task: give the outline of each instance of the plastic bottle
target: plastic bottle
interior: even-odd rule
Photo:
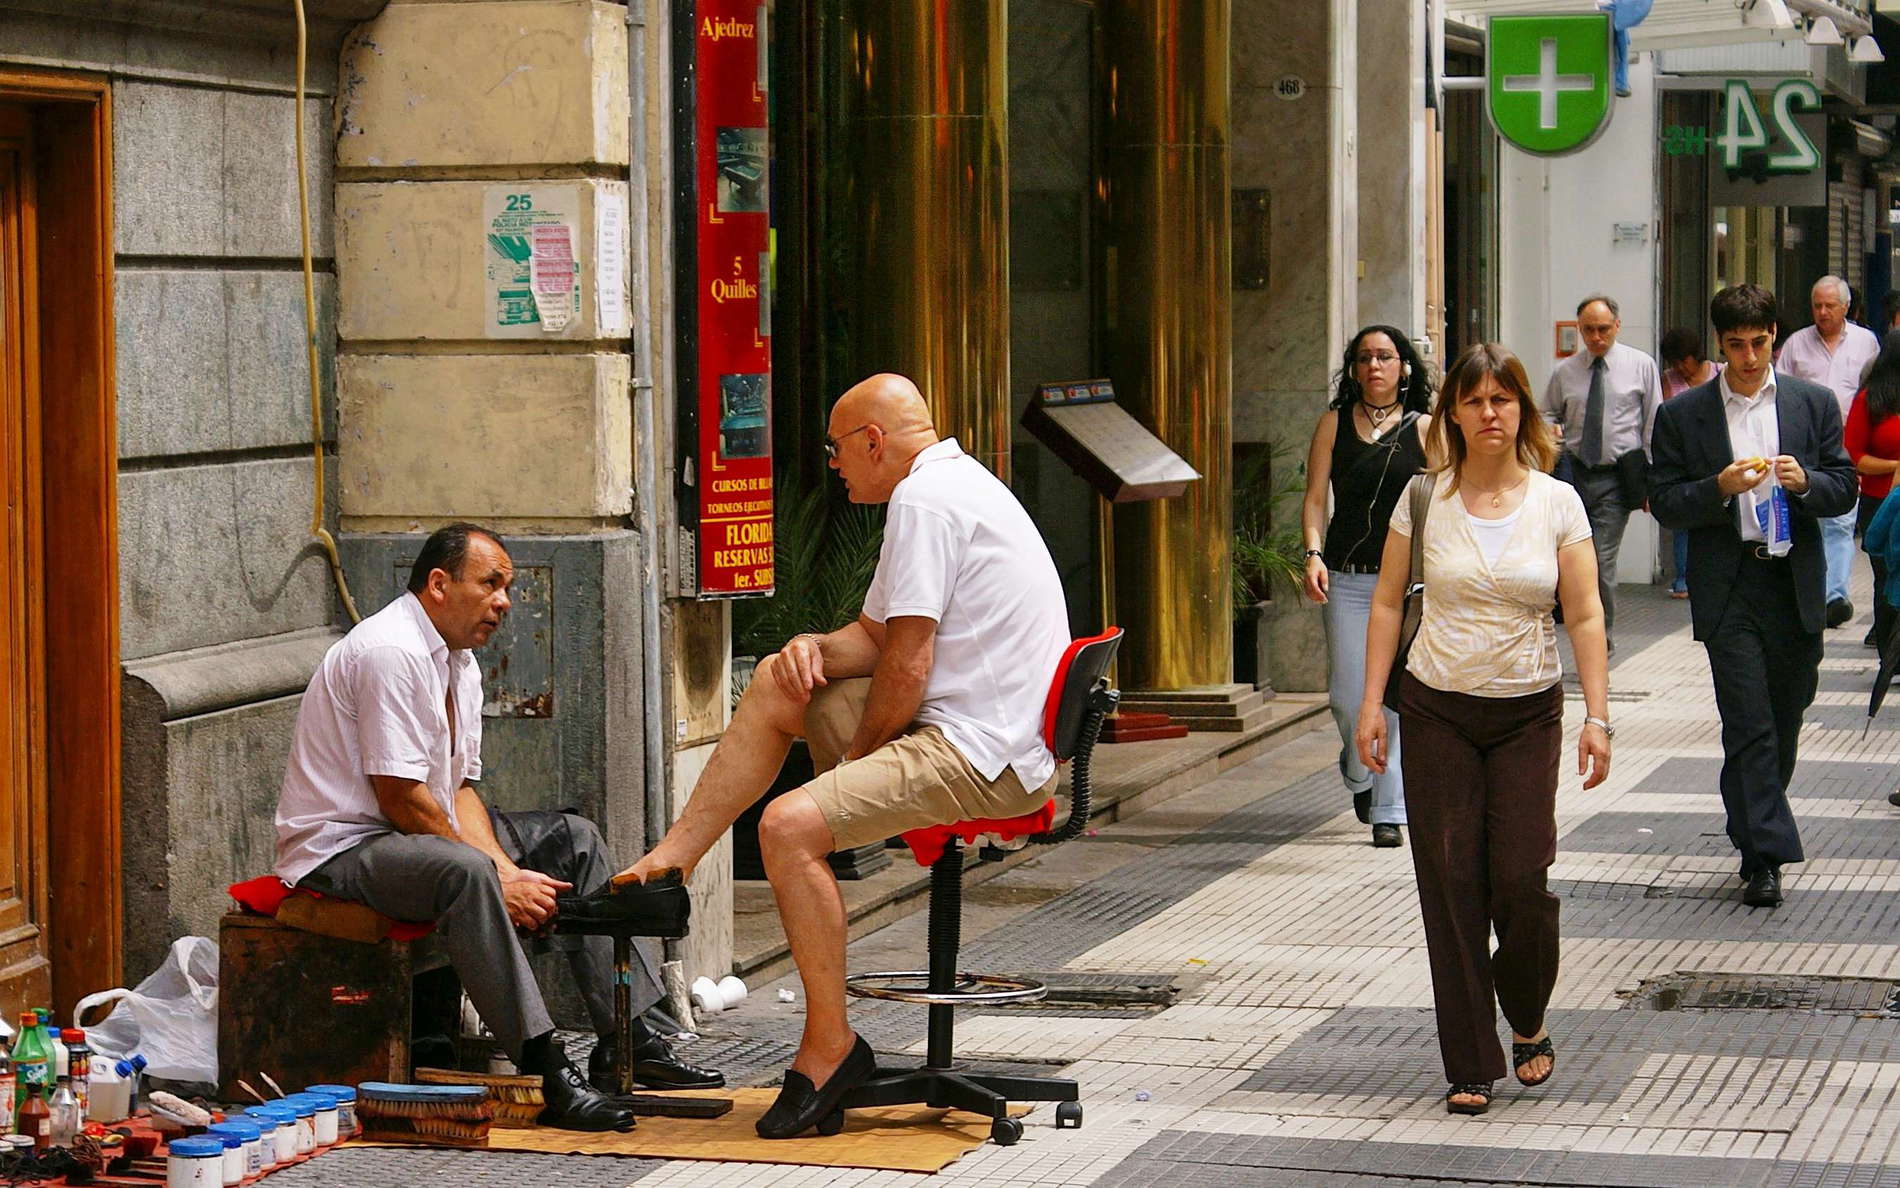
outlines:
[[[15,1100],[16,1118],[23,1102],[29,1096],[40,1096],[43,1101],[51,1072],[51,1054],[45,1043],[35,1011],[22,1011],[20,1019],[21,1027],[12,1055],[16,1078]]]
[[[141,1055],[136,1054],[129,1058],[118,1061],[114,1067],[117,1074],[127,1082],[125,1102],[126,1117],[136,1113],[139,1107],[139,1099],[140,1075],[146,1066],[146,1059]]]
[[[86,1042],[84,1030],[78,1029],[65,1029],[62,1037],[68,1048],[70,1074],[73,1091],[79,1102],[82,1120],[89,1116],[92,1050]]]
[[[25,1094],[19,1106],[16,1121],[18,1132],[33,1139],[35,1150],[44,1150],[50,1144],[51,1132],[51,1113],[44,1096],[36,1090]]]
[[[69,1054],[60,1037],[60,1030],[53,1026],[51,1008],[35,1008],[41,1030],[51,1054],[50,1073],[47,1085],[47,1093],[49,1100],[58,1078],[70,1075]]]
[[[14,1132],[14,1125],[17,1089],[17,1080],[10,1054],[5,1047],[0,1047],[0,1134],[9,1134]]]
[[[92,1062],[87,1114],[89,1119],[102,1122],[115,1122],[127,1117],[130,1113],[127,1100],[128,1083],[116,1073],[113,1061],[101,1058]]]
[[[72,1088],[70,1076],[60,1077],[49,1107],[51,1143],[57,1146],[70,1146],[83,1124],[83,1116],[79,1109],[78,1100]]]

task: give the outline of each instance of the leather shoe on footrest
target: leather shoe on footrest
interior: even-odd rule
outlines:
[[[552,922],[553,931],[580,934],[679,938],[687,935],[690,919],[690,900],[679,869],[670,869],[654,875],[643,883],[629,880],[623,884],[610,883],[587,895],[556,895],[556,915]]]
[[[861,1036],[822,1088],[816,1087],[808,1076],[788,1068],[779,1097],[756,1123],[755,1130],[765,1139],[787,1139],[796,1137],[815,1126],[820,1126],[822,1133],[836,1133],[835,1129],[822,1125],[835,1112],[846,1093],[868,1079],[875,1071],[875,1058],[869,1044]]]
[[[664,1039],[655,1037],[644,1043],[636,1045],[631,1072],[635,1083],[645,1088],[659,1090],[712,1089],[724,1087],[727,1081],[721,1072],[693,1066],[678,1058]],[[604,1039],[597,1044],[589,1058],[588,1081],[596,1089],[609,1095],[618,1093],[616,1045]]]
[[[1779,870],[1771,866],[1759,869],[1750,876],[1742,896],[1744,904],[1750,907],[1779,907],[1783,901]]]
[[[626,1106],[589,1087],[574,1064],[562,1060],[558,1066],[543,1076],[543,1093],[546,1106],[538,1120],[538,1125],[568,1130],[594,1132],[631,1130],[635,1125],[634,1114]]]

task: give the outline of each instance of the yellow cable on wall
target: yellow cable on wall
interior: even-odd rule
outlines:
[[[303,0],[293,0],[297,30],[294,113],[296,169],[298,186],[312,443],[314,457],[312,535],[323,545],[338,593],[352,623],[362,621],[345,579],[335,540],[325,526],[326,481],[322,423],[317,311],[314,290],[304,129],[307,32]]]

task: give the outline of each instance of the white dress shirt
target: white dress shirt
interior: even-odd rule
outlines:
[[[1880,340],[1867,328],[1848,321],[1838,342],[1831,352],[1815,326],[1810,325],[1789,336],[1776,358],[1775,367],[1793,376],[1819,384],[1833,391],[1840,406],[1844,425],[1854,397],[1862,386],[1861,378],[1867,367],[1880,353]]]
[[[1607,464],[1628,453],[1648,449],[1657,409],[1661,401],[1661,379],[1656,363],[1646,354],[1618,341],[1605,352],[1604,422],[1602,444]],[[1565,358],[1553,368],[1540,404],[1547,420],[1562,427],[1564,451],[1581,458],[1585,437],[1584,426],[1594,357],[1585,349]],[[1596,459],[1583,460],[1595,465]]]
[[[370,777],[378,774],[424,783],[453,826],[456,822],[455,798],[463,782],[480,778],[481,672],[468,649],[450,650],[415,595],[406,592],[382,610],[362,621],[326,653],[300,704],[276,815],[278,877],[292,886],[334,856],[374,836],[396,831],[379,806]],[[446,700],[451,686],[455,692],[455,732],[452,740]]]
[[[1728,374],[1724,371],[1719,382],[1733,459],[1761,457],[1771,461],[1780,454],[1776,401],[1777,385],[1775,371],[1771,366],[1760,388],[1750,397],[1739,396],[1730,388]],[[1765,541],[1756,510],[1757,503],[1765,496],[1769,483],[1765,480],[1761,484],[1732,498],[1738,517],[1738,529],[1742,540],[1761,543]]]

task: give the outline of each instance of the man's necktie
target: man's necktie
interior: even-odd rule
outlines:
[[[1581,456],[1584,462],[1592,467],[1606,465],[1609,460],[1604,455],[1605,380],[1607,370],[1606,361],[1602,356],[1596,356],[1591,363],[1591,376],[1583,422],[1583,438]]]

